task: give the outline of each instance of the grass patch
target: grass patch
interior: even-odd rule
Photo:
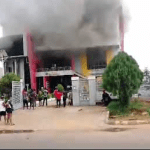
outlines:
[[[113,118],[114,115],[116,119],[130,120],[135,119],[135,120],[148,119],[150,115],[150,103],[145,101],[142,101],[138,99],[133,99],[135,100],[132,100],[129,107],[121,107],[120,103],[115,101],[111,102],[108,106],[107,109],[109,110],[110,114],[110,118]],[[148,115],[144,116],[143,115],[142,116],[143,112],[148,112],[149,116]]]
[[[130,111],[137,111],[141,110],[141,108],[145,105],[143,103],[138,100],[134,100],[136,101],[131,102],[129,108]]]
[[[129,114],[129,110],[126,108],[121,106],[120,103],[121,102],[114,102],[114,101],[110,103],[107,108],[109,111],[111,116],[115,116],[113,115],[118,116],[128,116]]]

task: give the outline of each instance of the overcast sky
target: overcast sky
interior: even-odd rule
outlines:
[[[136,59],[142,70],[146,67],[148,67],[150,70],[150,44],[149,46],[150,42],[150,0],[124,0],[128,7],[130,12],[131,19],[129,25],[129,29],[125,36],[125,51]]]
[[[131,19],[129,23],[128,31],[125,35],[125,51],[136,59],[142,70],[146,67],[148,67],[150,70],[150,45],[149,47],[150,41],[150,4],[150,0],[124,0],[125,3],[129,9],[130,13]],[[0,38],[2,35],[2,31],[0,26]],[[1,63],[0,65],[1,67]]]

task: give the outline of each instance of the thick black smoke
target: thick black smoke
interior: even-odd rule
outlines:
[[[114,45],[119,44],[119,20],[120,16],[125,19],[125,15],[121,13],[121,8],[123,8],[122,0],[14,0],[0,0],[0,23],[4,28],[4,35],[11,35],[23,33],[26,28],[29,28],[30,32],[32,33],[38,50],[61,49],[73,49],[103,45]]]

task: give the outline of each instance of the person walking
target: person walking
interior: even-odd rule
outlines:
[[[56,90],[54,92],[54,96],[56,97],[57,103],[57,107],[58,109],[58,105],[60,109],[61,103],[61,98],[63,94],[61,93],[63,92],[58,91],[57,87]]]
[[[28,110],[28,94],[26,88],[25,88],[22,93],[23,97],[23,110],[25,107],[26,106]]]
[[[3,115],[5,123],[6,124],[7,123],[6,120],[6,107],[5,109],[3,102],[4,104],[4,97],[2,96],[0,100],[0,122]]]
[[[43,107],[46,100],[46,105],[47,107],[47,102],[48,92],[46,88],[45,87],[43,94],[44,92],[44,96],[43,105]]]
[[[66,106],[67,93],[65,90],[63,93],[63,104],[65,108]]]

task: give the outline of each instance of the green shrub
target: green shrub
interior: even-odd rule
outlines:
[[[136,110],[140,110],[143,106],[143,105],[139,100],[135,99],[135,101],[130,103],[129,109],[132,111]]]
[[[48,97],[49,100],[51,98],[51,94],[49,92]]]
[[[12,89],[12,81],[20,81],[20,77],[17,75],[13,73],[9,73],[5,75],[0,79],[0,90],[1,94],[6,94],[10,97]]]
[[[114,102],[114,101],[110,103],[107,108],[109,111],[111,115],[125,116],[127,116],[129,113],[129,109],[127,109],[127,108],[122,106],[120,103],[121,102]]]
[[[55,98],[54,93],[51,93],[51,98]]]
[[[60,84],[58,84],[57,89],[58,87],[58,91],[63,92],[64,91],[64,87]]]

